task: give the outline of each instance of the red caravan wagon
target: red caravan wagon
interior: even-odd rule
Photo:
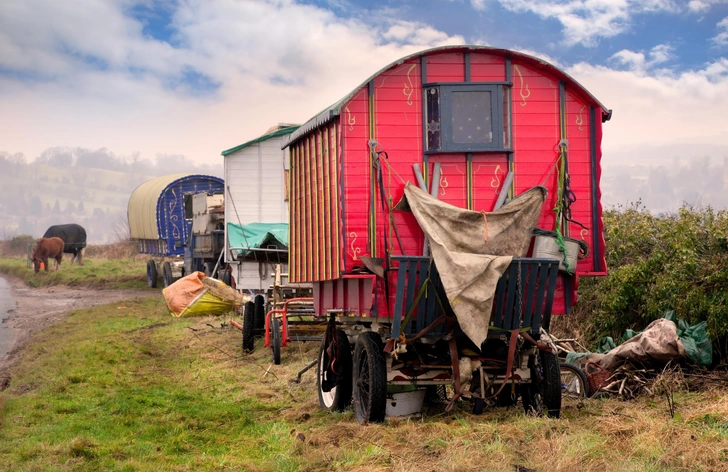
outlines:
[[[572,78],[548,62],[514,51],[474,46],[452,46],[423,51],[390,64],[344,98],[291,133],[288,144],[291,157],[290,282],[313,284],[316,313],[331,318],[319,358],[318,383],[320,405],[331,410],[344,408],[352,402],[359,422],[378,421],[396,411],[395,400],[417,403],[427,388],[454,384],[456,393],[476,398],[475,405],[521,396],[526,409],[543,408],[556,417],[561,406],[557,359],[539,339],[548,327],[550,314],[568,314],[575,302],[579,276],[606,275],[599,183],[602,127],[612,113]],[[484,314],[486,340],[464,333],[464,324],[446,281],[458,276],[436,259],[441,251],[428,231],[436,265],[427,250],[423,223],[411,203],[414,196],[445,211],[461,212],[465,219],[489,221],[522,199],[516,197],[539,185],[545,187],[532,222],[545,233],[558,230],[567,243],[581,247],[581,254],[568,265],[569,273],[552,258],[534,257],[529,226],[526,247],[498,271],[499,279],[483,296],[493,300]],[[420,189],[407,191],[412,213],[392,208],[405,196],[406,181],[417,187],[417,166],[421,171]],[[500,196],[513,200],[497,212],[492,213]],[[489,240],[473,259],[489,254]]]

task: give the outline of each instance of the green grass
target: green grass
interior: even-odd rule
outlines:
[[[520,407],[490,409],[482,416],[472,416],[465,401],[448,414],[438,407],[426,410],[424,419],[392,420],[380,425],[358,426],[351,411],[332,415],[318,408],[313,371],[305,374],[301,386],[288,381],[317,354],[316,343],[296,343],[283,350],[283,365],[271,366],[270,351],[260,346],[244,358],[240,353],[240,332],[215,318],[177,319],[169,316],[161,298],[131,301],[72,312],[67,319],[36,335],[13,370],[10,387],[0,395],[0,470],[133,470],[137,471],[216,470],[285,471],[302,470],[514,470],[516,465],[538,470],[713,470],[725,468],[728,457],[728,396],[722,391],[677,393],[680,418],[670,418],[662,399],[645,397],[633,402],[591,400],[558,420],[525,416]]]
[[[32,287],[59,285],[77,286],[95,288],[146,288],[146,261],[140,260],[116,259],[85,259],[83,266],[71,265],[67,256],[57,271],[54,270],[54,261],[49,260],[49,272],[41,271],[34,273],[32,265],[27,267],[26,258],[0,258],[0,272],[19,278]]]

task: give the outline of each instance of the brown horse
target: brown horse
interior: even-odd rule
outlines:
[[[56,236],[51,238],[43,238],[39,240],[33,252],[32,256],[35,273],[39,272],[41,262],[44,264],[46,273],[49,269],[48,262],[48,258],[54,258],[56,262],[55,269],[58,270],[63,257],[64,241]]]

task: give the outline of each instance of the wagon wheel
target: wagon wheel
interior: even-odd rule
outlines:
[[[174,279],[173,280],[172,270],[170,262],[166,261],[163,264],[163,271],[164,287],[168,287],[173,283]]]
[[[151,259],[147,261],[147,265],[146,270],[148,286],[151,288],[156,288],[157,284],[158,274],[156,264],[154,260]]]
[[[265,297],[262,295],[257,295],[254,300],[255,306],[255,317],[254,328],[257,333],[261,333],[264,331],[265,325],[266,310],[265,309]]]
[[[354,369],[353,376],[353,398],[355,415],[358,422],[362,424],[370,422],[381,422],[385,419],[387,382],[386,369],[386,363],[383,350],[379,336],[372,332],[367,332],[360,335],[357,340],[354,353],[353,365]]]
[[[578,366],[570,363],[562,363],[560,366],[560,382],[562,393],[562,406],[576,406],[589,396],[588,382],[584,373]]]
[[[542,415],[545,408],[549,417],[554,418],[559,418],[561,409],[562,394],[561,385],[561,372],[558,357],[553,353],[543,351],[539,351],[538,355],[532,357],[531,368],[531,383],[524,388],[522,393],[524,410],[529,414]]]
[[[244,306],[243,318],[242,341],[242,350],[244,354],[252,352],[254,348],[253,326],[254,326],[254,302],[247,302]]]
[[[343,411],[350,405],[352,396],[352,359],[350,345],[346,334],[341,330],[336,330],[339,352],[333,354],[336,358],[332,361],[327,353],[327,347],[324,340],[321,344],[318,357],[317,368],[317,387],[319,402],[321,407],[330,411]],[[329,391],[324,391],[325,387]]]
[[[280,365],[281,361],[281,332],[280,321],[276,318],[271,318],[271,345],[273,361],[275,365]]]

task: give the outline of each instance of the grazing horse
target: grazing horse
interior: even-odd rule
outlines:
[[[57,237],[53,237],[51,238],[43,238],[39,240],[33,252],[32,256],[35,273],[39,272],[41,262],[45,265],[45,272],[49,271],[48,260],[50,258],[54,258],[56,262],[55,268],[57,271],[62,261],[64,244],[63,240]]]
[[[60,237],[64,242],[64,248],[62,252],[72,254],[71,265],[77,260],[79,265],[83,265],[83,252],[86,245],[87,236],[84,228],[77,224],[65,224],[61,225],[56,225],[49,227],[42,238]]]

